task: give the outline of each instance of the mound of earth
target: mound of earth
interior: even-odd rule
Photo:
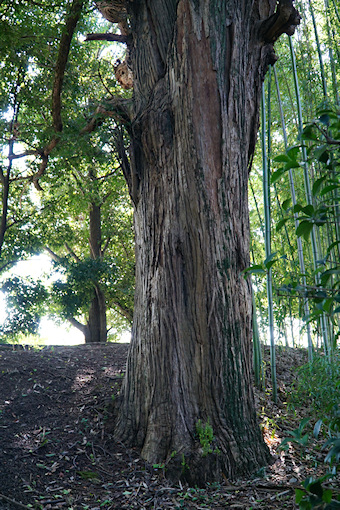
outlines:
[[[294,508],[294,489],[312,470],[296,451],[278,453],[273,464],[252,480],[242,480],[232,484],[227,480],[222,483],[212,484],[203,489],[187,487],[181,484],[172,484],[166,480],[162,467],[150,466],[138,456],[138,452],[115,441],[105,426],[110,402],[119,391],[125,368],[128,345],[112,343],[25,350],[0,349],[0,509],[22,508],[86,510],[133,509],[249,509]],[[285,401],[287,392],[294,377],[294,367],[306,361],[306,352],[299,350],[288,349],[280,351],[277,366],[280,401],[277,405],[272,404],[267,394],[257,392],[256,399],[259,410],[265,416],[263,428],[266,440],[274,453],[287,429],[296,428],[296,423],[287,423]]]

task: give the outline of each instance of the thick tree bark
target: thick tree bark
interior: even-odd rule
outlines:
[[[143,457],[152,463],[165,461],[171,475],[184,477],[195,484],[216,478],[222,470],[228,478],[247,474],[268,463],[269,455],[262,439],[256,416],[251,381],[251,283],[240,274],[249,264],[249,229],[247,199],[248,174],[256,137],[261,84],[269,62],[273,60],[273,47],[257,37],[261,21],[273,13],[275,1],[217,0],[141,0],[132,4],[131,22],[134,40],[131,55],[134,77],[135,116],[132,125],[132,138],[130,192],[135,204],[136,260],[136,286],[134,322],[126,375],[117,412],[115,436],[128,444],[140,446]],[[212,427],[214,435],[210,453],[203,452],[197,429],[198,424]]]

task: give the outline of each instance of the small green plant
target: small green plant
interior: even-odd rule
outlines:
[[[198,420],[196,427],[196,433],[197,431],[199,441],[203,451],[202,456],[204,457],[212,453],[219,453],[218,448],[213,449],[213,443],[215,439],[212,426],[210,424],[208,419],[207,423],[203,425],[202,420]]]
[[[185,472],[189,471],[189,466],[186,462],[185,456],[183,452],[182,454],[182,459],[181,463],[182,469],[182,474],[187,473]]]
[[[332,475],[328,474],[315,480],[311,478],[306,479],[303,484],[304,489],[295,489],[295,500],[300,509],[304,509],[308,510],[313,509],[327,510],[340,509],[340,501],[338,496],[337,500],[333,498],[333,494],[331,489],[325,489],[321,484]]]
[[[298,428],[292,431],[288,431],[287,434],[288,433],[290,437],[284,438],[282,442],[281,443],[279,448],[283,450],[287,450],[288,449],[288,445],[289,443],[293,443],[298,444],[304,447],[307,445],[309,437],[309,433],[303,434],[303,431],[306,426],[310,420],[310,418],[304,418],[300,423]]]
[[[161,470],[165,469],[165,464],[163,463],[155,463],[154,465],[153,463],[153,468],[157,470],[159,470],[157,469]]]

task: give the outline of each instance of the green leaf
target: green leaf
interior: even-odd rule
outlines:
[[[301,502],[305,495],[305,492],[303,490],[299,489],[295,489],[295,501],[298,505]]]
[[[311,125],[307,125],[304,129],[302,133],[301,138],[302,140],[311,141],[317,141],[318,139]]]
[[[291,159],[288,155],[284,154],[282,154],[277,156],[272,160],[275,162],[290,162],[291,160]]]
[[[323,493],[323,489],[321,484],[319,480],[316,480],[316,481],[310,484],[309,487],[309,491],[313,494],[314,494],[320,498],[322,498]]]
[[[312,217],[314,215],[315,211],[313,205],[309,204],[308,205],[302,208],[301,211],[302,212],[308,216]]]
[[[293,209],[293,213],[299,213],[303,208],[304,207],[300,204],[295,204],[297,205],[294,205]]]
[[[300,153],[301,147],[300,145],[296,145],[287,149],[287,154],[291,160],[292,160],[296,161]]]
[[[315,181],[312,188],[312,192],[313,196],[319,195],[318,194],[323,184],[327,179],[327,176],[323,176]]]
[[[326,187],[322,189],[320,193],[320,196],[323,196],[328,193],[336,189],[339,189],[340,187],[340,185],[338,184],[331,184],[333,185],[324,186]]]
[[[330,269],[322,273],[320,278],[322,286],[325,287],[327,284],[332,275],[340,275],[340,269],[334,268],[332,269]]]
[[[300,168],[300,164],[296,161],[291,160],[284,165],[284,169],[285,171],[296,168]]]
[[[332,490],[328,489],[324,489],[323,491],[322,500],[327,503],[330,503],[332,499]]]
[[[290,218],[284,218],[280,220],[279,221],[276,226],[275,228],[277,232],[281,230],[281,229],[286,223],[289,219]]]
[[[286,212],[288,208],[289,210],[289,208],[291,204],[291,198],[289,198],[283,201],[281,207],[282,205],[282,210],[283,208]]]
[[[307,241],[313,228],[313,223],[312,223],[308,221],[301,221],[301,222],[299,225],[296,230],[296,235],[299,237],[304,237]]]
[[[323,146],[317,147],[314,151],[314,155],[317,160],[323,163],[327,163],[328,159],[329,161],[329,156],[328,147],[325,145],[321,145]]]
[[[286,171],[285,168],[282,167],[272,173],[270,177],[270,181],[272,185],[273,184],[279,180]]]
[[[263,267],[262,265],[255,265],[251,266],[242,271],[242,274],[243,272],[245,277],[246,277],[250,274],[265,274],[266,272]]]

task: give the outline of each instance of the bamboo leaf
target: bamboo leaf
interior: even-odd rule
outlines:
[[[316,437],[317,438],[321,429],[323,422],[322,418],[321,420],[320,418],[316,423],[314,427],[313,432],[314,437]]]
[[[271,184],[273,184],[279,180],[286,171],[286,169],[282,167],[272,173],[270,178]]]
[[[304,237],[304,239],[308,240],[310,234],[313,228],[313,224],[310,222],[306,220],[305,220],[300,223],[296,230],[296,235],[299,237]]]
[[[315,197],[319,192],[323,183],[327,180],[327,176],[323,176],[315,181],[312,188],[312,192]]]
[[[281,228],[285,225],[289,218],[284,218],[282,219],[278,222],[276,226],[276,230],[277,232],[281,230]]]
[[[282,210],[283,208],[286,212],[288,210],[291,205],[291,198],[289,198],[285,200],[282,203]]]
[[[324,187],[320,193],[320,196],[323,196],[328,193],[334,190],[335,189],[339,189],[340,187],[340,185],[338,184],[334,184],[330,185]]]
[[[314,215],[315,211],[313,205],[309,204],[301,209],[301,213],[302,212],[308,216],[311,217]]]

